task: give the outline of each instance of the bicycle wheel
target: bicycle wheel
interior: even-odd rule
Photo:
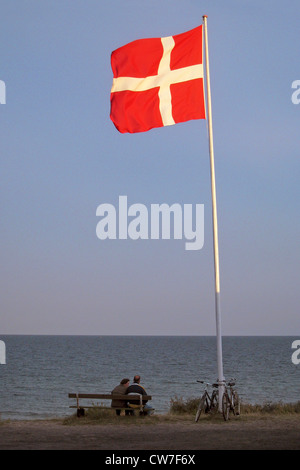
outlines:
[[[227,392],[226,391],[223,395],[222,400],[222,410],[223,416],[225,421],[228,421],[229,419],[230,406],[230,402],[229,398],[227,394]]]
[[[207,406],[207,400],[205,396],[203,396],[200,401],[196,414],[195,418],[195,422],[199,422],[198,421],[202,412],[205,411],[205,410]]]
[[[234,391],[233,394],[233,411],[234,415],[240,415],[240,410],[241,406],[240,399],[236,391]]]

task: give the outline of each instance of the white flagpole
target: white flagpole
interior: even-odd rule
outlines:
[[[209,140],[210,162],[211,181],[212,203],[213,230],[214,248],[215,281],[215,297],[216,319],[217,352],[218,379],[219,387],[219,411],[222,411],[222,398],[224,390],[224,380],[223,369],[222,346],[221,323],[220,298],[220,284],[219,261],[218,232],[217,213],[216,191],[214,157],[213,136],[212,121],[211,98],[210,82],[209,61],[207,29],[207,16],[204,14],[203,19],[204,26],[205,46],[206,72],[207,96],[208,122]]]

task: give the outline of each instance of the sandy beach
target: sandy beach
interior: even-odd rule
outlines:
[[[66,425],[63,420],[23,421],[0,422],[0,449],[34,449],[38,450],[47,449],[118,450],[195,450],[230,449],[237,450],[241,449],[254,450],[259,449],[300,450],[300,417],[296,415],[249,418],[226,422],[202,421],[196,424],[187,419],[177,422],[168,422],[132,424],[96,424]]]

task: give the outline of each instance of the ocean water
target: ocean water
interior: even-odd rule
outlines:
[[[50,417],[67,416],[75,412],[68,405],[76,403],[68,398],[68,392],[89,393],[108,393],[125,377],[132,379],[135,374],[141,374],[141,383],[149,394],[153,395],[152,403],[158,413],[168,412],[171,398],[180,397],[184,399],[201,396],[202,386],[195,381],[199,379],[211,382],[217,380],[216,347],[216,337],[166,336],[4,336],[0,337],[6,343],[6,365],[0,365],[0,407],[1,419],[36,419]],[[291,360],[294,337],[223,337],[223,358],[225,379],[235,377],[239,394],[244,402],[261,403],[278,401],[293,402],[300,400],[300,365],[294,365]]]

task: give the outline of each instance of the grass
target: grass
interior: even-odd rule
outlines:
[[[286,414],[295,414],[300,413],[300,401],[295,403],[269,402],[262,404],[254,404],[241,403],[241,415],[260,414],[266,415],[267,414],[281,415]],[[181,398],[176,397],[171,399],[170,406],[170,413],[173,414],[185,415],[190,414],[195,414],[200,400],[198,399],[192,398],[185,400]]]
[[[297,403],[268,402],[261,405],[257,404],[254,405],[250,404],[242,404],[241,409],[241,414],[257,414],[257,413],[266,415],[267,414],[281,415],[288,414],[300,414],[300,401],[296,402]]]
[[[137,415],[133,416],[125,416],[124,412],[119,416],[116,415],[114,410],[110,408],[99,407],[95,406],[86,410],[85,416],[78,418],[76,413],[71,416],[69,416],[63,420],[63,424],[69,426],[90,424],[121,425],[143,425],[165,423],[170,423],[186,421],[187,416],[172,415],[171,413],[163,414],[156,414],[149,416],[141,416]]]
[[[173,414],[181,415],[188,414],[194,414],[195,416],[200,400],[201,399],[192,398],[185,400],[181,397],[179,399],[176,395],[175,398],[171,398],[170,403],[170,413]]]
[[[177,397],[170,399],[170,408],[168,413],[164,414],[155,414],[151,416],[126,416],[123,414],[117,416],[112,408],[96,406],[87,410],[84,417],[77,418],[76,413],[71,416],[67,417],[63,420],[63,425],[81,425],[92,424],[115,425],[144,425],[164,423],[194,423],[194,419],[199,402],[199,399],[191,398],[186,400]],[[283,403],[279,402],[275,403],[270,402],[262,404],[241,404],[241,415],[235,419],[249,420],[247,419],[274,417],[300,414],[300,401],[293,403]],[[221,413],[203,414],[200,419],[209,422],[224,422]]]

